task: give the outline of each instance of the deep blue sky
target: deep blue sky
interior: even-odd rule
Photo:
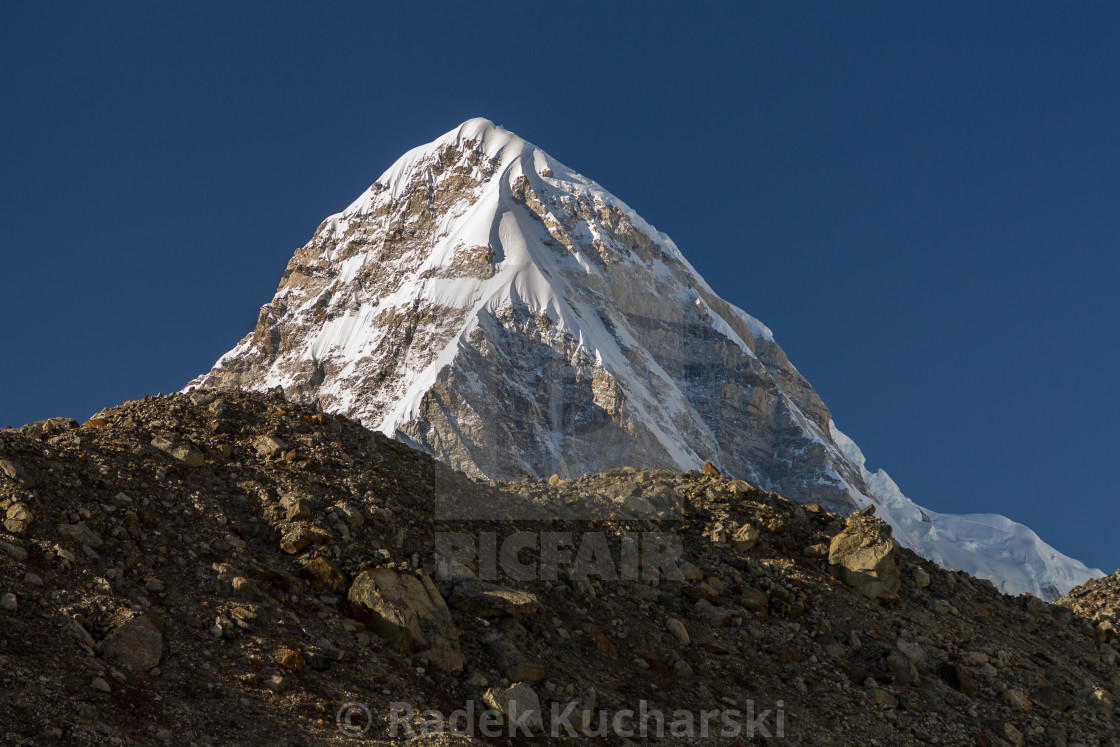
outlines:
[[[249,331],[291,254],[327,215],[342,209],[401,154],[474,116],[489,116],[602,184],[671,236],[718,292],[764,321],[830,407],[838,424],[916,500],[942,512],[1000,512],[1029,525],[1059,549],[1112,572],[1120,563],[1120,458],[1117,332],[1120,322],[1120,4],[1106,3],[550,4],[268,3],[8,3],[0,4],[0,285],[5,311],[0,330],[0,426],[62,414],[83,419],[104,405],[182,386]]]

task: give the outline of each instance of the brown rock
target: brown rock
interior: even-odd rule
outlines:
[[[318,591],[334,594],[345,594],[349,586],[346,577],[336,565],[330,561],[320,557],[315,557],[304,567],[310,577],[312,586]]]
[[[591,623],[586,623],[583,628],[591,637],[595,643],[597,651],[605,655],[614,658],[618,656],[617,648],[595,624]]]
[[[299,674],[305,671],[306,667],[305,659],[302,653],[297,650],[289,650],[280,657],[280,665],[284,668],[294,673]]]
[[[298,523],[285,528],[281,542],[281,549],[290,554],[297,554],[313,544],[326,544],[331,536],[323,529],[304,523]]]
[[[829,563],[839,571],[844,581],[859,593],[871,599],[889,600],[896,599],[901,585],[901,579],[898,562],[898,545],[891,536],[890,526],[867,513],[860,512],[849,517],[845,528],[831,540],[829,551]]]

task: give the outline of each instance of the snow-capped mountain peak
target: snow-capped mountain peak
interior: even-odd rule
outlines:
[[[869,472],[857,446],[836,429],[826,406],[786,357],[766,325],[717,296],[670,240],[612,194],[521,138],[478,117],[401,157],[344,211],[328,218],[290,261],[273,299],[261,309],[256,328],[193,384],[265,389],[279,385],[298,400],[313,401],[429,452],[457,469],[488,478],[572,476],[624,465],[692,470],[709,460],[730,474],[796,499],[846,513],[874,502],[901,543],[937,561],[993,580],[1002,590],[1052,596],[1100,573],[1054,551],[1028,529],[1000,516],[950,516],[923,510],[904,496],[884,472]]]

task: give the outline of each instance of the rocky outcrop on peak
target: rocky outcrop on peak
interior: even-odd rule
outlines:
[[[123,403],[74,428],[0,430],[0,515],[13,517],[0,534],[0,744],[102,745],[335,744],[633,744],[994,745],[1117,744],[1120,641],[1101,624],[1114,608],[1115,577],[1076,589],[1059,604],[1000,594],[989,582],[939,568],[896,544],[889,526],[868,512],[846,518],[717,472],[620,469],[572,478],[477,481],[348,419],[269,393],[204,390]]]

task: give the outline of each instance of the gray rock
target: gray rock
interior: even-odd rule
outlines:
[[[894,680],[900,684],[912,687],[916,687],[920,685],[920,677],[915,663],[902,652],[897,650],[891,652],[887,658],[887,666]]]
[[[254,447],[258,455],[266,459],[271,459],[280,456],[288,447],[287,443],[277,437],[269,435],[265,435],[257,438],[254,442]]]
[[[569,713],[565,723],[570,724],[572,728],[578,731],[584,729],[591,724],[595,714],[595,708],[597,700],[597,690],[593,687],[589,687],[581,693],[578,698],[561,708],[558,715],[562,715],[569,704],[573,706]]]
[[[912,571],[912,577],[915,588],[926,588],[930,585],[931,581],[929,573],[919,566],[915,566]]]
[[[8,592],[0,596],[0,609],[14,614],[18,609],[18,602],[14,593]]]
[[[696,617],[710,626],[716,628],[725,627],[731,624],[733,616],[730,611],[721,607],[717,607],[705,599],[699,599],[693,606],[693,611]]]
[[[68,634],[75,640],[91,649],[95,648],[95,642],[88,630],[77,620],[71,620],[68,629]]]
[[[205,463],[205,456],[197,449],[189,444],[183,443],[177,443],[163,436],[157,436],[152,440],[151,445],[190,467],[198,467]]]
[[[459,646],[459,634],[446,603],[429,577],[423,573],[398,572],[390,568],[379,568],[362,572],[355,580],[348,594],[349,601],[368,610],[371,614],[370,629],[399,650],[425,657],[438,669],[449,672],[460,672],[464,662]]]
[[[1100,688],[1094,688],[1089,695],[1089,705],[1098,715],[1107,720],[1112,718],[1114,709],[1112,697],[1108,691]]]
[[[345,594],[349,587],[349,583],[345,575],[336,564],[322,557],[314,557],[304,567],[304,571],[310,579],[313,588],[317,591],[332,594]]]
[[[244,630],[251,630],[256,622],[258,621],[259,617],[255,611],[247,607],[236,607],[231,610],[230,616],[238,627]]]
[[[190,394],[190,400],[195,406],[202,407],[209,405],[218,397],[215,391],[197,391]]]
[[[1046,730],[1046,736],[1050,743],[1055,747],[1067,747],[1068,743],[1068,737],[1065,729],[1058,727],[1052,727]]]
[[[1030,691],[1030,698],[1034,703],[1059,712],[1063,712],[1070,709],[1073,704],[1073,699],[1067,692],[1057,687],[1051,686],[1040,686]]]
[[[504,638],[500,638],[490,644],[491,654],[506,679],[512,682],[533,682],[543,680],[547,672],[537,663],[532,661],[514,645]]]
[[[20,562],[26,561],[28,557],[28,553],[25,548],[16,544],[9,542],[0,541],[0,551]]]
[[[113,617],[114,627],[98,647],[98,652],[102,654],[113,664],[134,671],[146,671],[158,665],[162,654],[163,636],[147,615],[124,610],[120,610]]]
[[[96,533],[83,523],[80,522],[76,524],[63,524],[59,526],[57,530],[60,537],[64,540],[72,544],[80,546],[88,546],[95,549],[101,549],[104,545],[104,540]]]
[[[1002,693],[1001,699],[1007,706],[1018,712],[1024,713],[1031,712],[1033,705],[1030,700],[1022,691],[1015,688],[1009,688]]]
[[[985,725],[989,731],[1005,743],[1012,745],[1012,747],[1023,747],[1026,743],[1025,737],[1019,729],[1009,722],[1000,720],[990,720],[985,722]]]
[[[507,616],[518,620],[541,611],[541,605],[536,596],[529,592],[503,587],[481,581],[465,580],[456,584],[448,599],[449,606],[466,614],[481,617],[494,617]]]
[[[900,637],[896,642],[895,646],[897,650],[905,656],[919,668],[924,666],[928,658],[925,650],[920,643]]]
[[[325,653],[317,649],[312,649],[305,654],[305,658],[308,668],[314,671],[321,672],[327,671],[330,668],[331,660]]]
[[[10,460],[0,459],[0,473],[13,480],[21,483],[23,479],[23,473],[16,463]]]
[[[647,500],[640,496],[630,496],[623,500],[623,508],[628,515],[640,518],[652,518],[656,517],[658,510]]]
[[[666,622],[666,628],[681,644],[688,645],[690,641],[690,637],[686,627],[682,621],[676,618],[669,618]]]
[[[511,721],[510,728],[516,730],[507,733],[523,735],[527,729],[531,733],[540,734],[544,729],[539,698],[531,686],[524,683],[517,683],[505,689],[491,688],[484,693],[483,699],[486,704],[508,717]]]
[[[34,515],[26,505],[21,503],[14,503],[6,510],[4,525],[7,530],[13,534],[19,536],[25,535],[30,529],[34,519]]]
[[[298,496],[290,495],[284,497],[281,501],[281,506],[285,511],[285,520],[290,522],[306,520],[310,520],[312,513],[312,506],[311,502],[304,498]]]

